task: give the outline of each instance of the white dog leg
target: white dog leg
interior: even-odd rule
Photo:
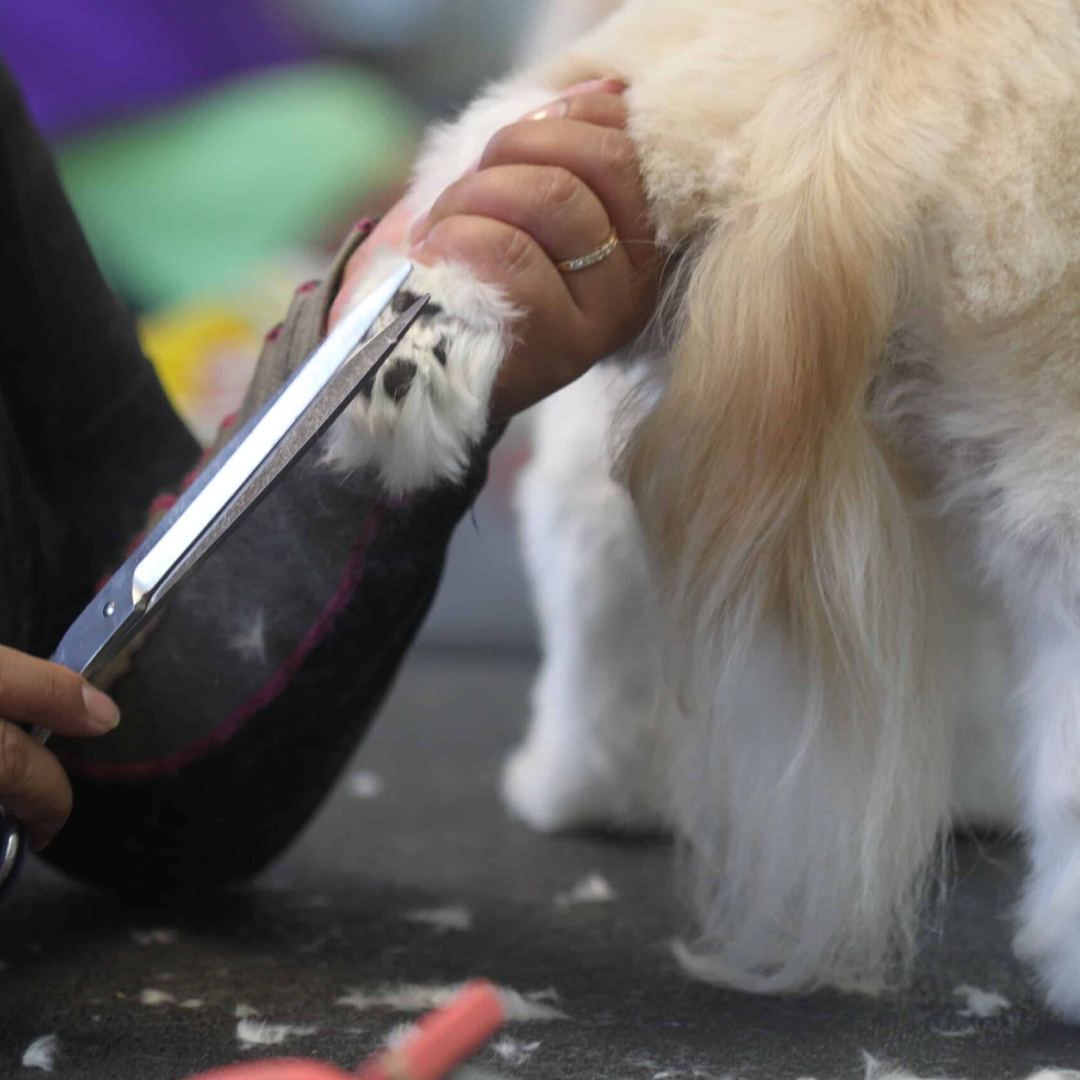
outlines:
[[[1006,614],[1000,599],[973,571],[974,560],[969,537],[962,525],[955,529],[943,529],[934,542],[942,553],[947,579],[942,585],[939,607],[942,624],[941,640],[946,643],[941,660],[945,713],[953,726],[954,742],[950,820],[956,829],[1014,829],[1020,824],[1017,760],[1018,717],[1012,692],[1016,685],[1017,671]]]
[[[667,755],[657,700],[661,686],[657,621],[646,563],[628,493],[611,479],[609,436],[613,412],[631,384],[627,375],[606,364],[542,406],[536,416],[535,455],[522,480],[517,497],[528,563],[541,624],[545,658],[534,689],[533,714],[527,737],[508,763],[503,782],[504,796],[513,813],[541,831],[588,827],[653,830],[661,826]]]
[[[1047,588],[1040,603],[1033,601],[1019,621],[1018,631],[1027,666],[1021,686],[1025,746],[1021,761],[1031,868],[1019,911],[1020,923],[1015,942],[1018,954],[1033,963],[1049,1006],[1068,1020],[1080,1021],[1080,610],[1066,611],[1064,603]]]

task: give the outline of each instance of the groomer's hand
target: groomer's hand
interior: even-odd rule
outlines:
[[[516,344],[499,373],[492,401],[493,418],[507,418],[573,381],[593,364],[640,333],[654,309],[658,291],[659,263],[633,145],[625,130],[627,111],[618,83],[603,81],[579,85],[537,112],[499,131],[489,142],[477,167],[448,188],[407,238],[412,212],[399,203],[350,261],[331,319],[332,324],[378,246],[412,241],[411,257],[424,265],[446,260],[468,263],[480,279],[496,285],[524,315],[515,328]],[[614,228],[621,242],[612,255],[588,269],[561,273],[556,263],[586,254],[601,246]]]
[[[17,725],[41,725],[60,735],[75,737],[103,735],[117,726],[120,714],[112,699],[66,668],[0,645],[0,805],[26,825],[34,849],[44,847],[60,829],[70,813],[72,798],[70,783],[56,757]]]

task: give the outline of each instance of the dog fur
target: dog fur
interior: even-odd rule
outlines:
[[[671,827],[698,927],[679,955],[694,975],[747,990],[777,992],[828,985],[873,991],[902,979],[916,947],[921,916],[940,876],[944,839],[952,823],[1018,826],[1031,854],[1015,940],[1054,1010],[1080,1021],[1080,184],[1080,3],[1060,0],[627,0],[563,50],[487,91],[456,123],[434,131],[410,195],[418,214],[471,163],[494,132],[582,79],[611,75],[628,81],[631,127],[660,244],[673,257],[660,315],[650,337],[536,410],[536,453],[520,488],[523,533],[547,647],[528,734],[506,769],[504,792],[513,811],[538,829]],[[341,435],[340,460],[370,462],[398,492],[460,475],[469,446],[480,438],[490,381],[512,335],[513,312],[459,266],[417,271],[449,313],[444,364],[420,338],[402,358],[419,372],[403,400],[381,399],[353,414],[354,436]],[[409,427],[410,409],[441,432],[430,441]],[[444,402],[465,402],[459,422]]]

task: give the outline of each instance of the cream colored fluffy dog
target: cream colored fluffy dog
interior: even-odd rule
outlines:
[[[831,985],[874,989],[903,976],[950,822],[1021,825],[1031,854],[1015,940],[1057,1012],[1080,1020],[1080,2],[1042,0],[629,0],[560,54],[493,88],[453,125],[434,132],[411,194],[419,213],[473,161],[492,133],[579,79],[623,77],[659,241],[675,256],[656,333],[543,406],[536,421],[536,455],[520,492],[524,529],[547,649],[530,730],[504,777],[510,807],[537,828],[670,826],[682,840],[699,932],[680,952],[688,969],[707,979],[762,992]],[[455,476],[484,427],[488,394],[514,314],[458,266],[418,272],[444,309],[445,365],[422,336],[410,349],[420,371],[404,400],[379,391],[350,417],[364,439],[340,435],[339,456],[373,465],[396,491]]]

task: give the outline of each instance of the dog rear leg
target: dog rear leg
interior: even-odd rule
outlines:
[[[1015,942],[1018,954],[1034,965],[1048,1005],[1067,1019],[1080,1021],[1080,608],[1056,590],[1048,588],[1022,608],[1016,621],[1023,668],[1020,694],[1023,726],[1020,760],[1025,825],[1029,842],[1030,869],[1019,910],[1020,922]]]
[[[609,435],[614,411],[630,386],[629,376],[606,364],[540,408],[535,418],[534,457],[521,482],[518,503],[525,552],[541,626],[544,656],[533,694],[533,713],[527,736],[506,765],[503,794],[512,812],[542,832],[588,827],[653,830],[662,825],[661,798],[666,770],[664,717],[658,706],[661,685],[657,622],[644,555],[629,494],[611,479]]]

